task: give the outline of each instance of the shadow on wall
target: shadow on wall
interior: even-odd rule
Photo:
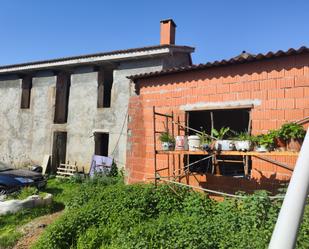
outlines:
[[[265,190],[269,192],[273,195],[278,194],[282,188],[285,188],[289,182],[289,180],[281,180],[277,179],[277,175],[278,174],[274,173],[270,176],[266,176],[259,170],[260,175],[260,179],[253,178],[249,179],[243,178],[236,178],[229,176],[217,176],[210,174],[206,174],[202,175],[198,174],[194,174],[188,178],[183,177],[181,181],[187,184],[198,186],[203,188],[207,188],[212,190],[221,191],[225,193],[234,194],[240,192],[252,193],[257,190]]]

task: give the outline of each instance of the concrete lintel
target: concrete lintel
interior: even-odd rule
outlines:
[[[93,135],[95,133],[110,133],[110,131],[106,129],[93,129],[92,131]]]
[[[252,108],[255,106],[261,105],[261,100],[257,99],[249,100],[251,99],[247,100],[232,101],[214,102],[200,102],[192,104],[189,104],[180,106],[180,110],[187,111],[193,111],[208,110],[227,109],[231,109],[248,108]]]

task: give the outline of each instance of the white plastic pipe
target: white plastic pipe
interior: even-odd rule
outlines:
[[[309,127],[303,143],[303,144],[292,175],[283,204],[281,208],[271,240],[269,245],[269,249],[291,249],[295,248],[297,237],[299,227],[301,223],[308,193],[309,187]]]

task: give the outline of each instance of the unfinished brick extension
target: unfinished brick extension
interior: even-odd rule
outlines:
[[[127,165],[127,181],[130,183],[142,181],[150,181],[154,176],[154,149],[152,109],[154,105],[158,112],[169,113],[173,111],[175,116],[179,118],[181,122],[185,123],[185,112],[180,106],[202,102],[207,103],[213,103],[233,101],[251,101],[255,103],[251,110],[252,126],[252,133],[257,134],[266,132],[271,129],[279,128],[285,122],[298,120],[309,116],[309,53],[307,52],[252,61],[244,61],[237,63],[226,63],[226,65],[213,66],[175,72],[171,74],[162,74],[134,79],[137,95],[130,97],[129,109]],[[274,190],[281,183],[290,181],[291,171],[252,157],[251,175],[250,180],[235,178],[228,176],[215,176],[210,174],[196,175],[188,180],[190,184],[231,192],[242,190],[248,191],[261,188],[270,190]],[[284,162],[294,167],[296,157],[274,157],[273,159]],[[163,166],[166,162],[166,155],[159,155],[157,163]]]

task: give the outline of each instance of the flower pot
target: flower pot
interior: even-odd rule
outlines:
[[[174,150],[174,144],[170,142],[162,142],[161,144],[163,152],[164,151],[170,151]]]
[[[256,147],[256,151],[259,152],[267,152],[270,150],[264,145],[259,145]]]
[[[203,151],[207,151],[211,150],[211,144],[205,143],[204,144],[200,144],[202,145],[200,146]]]
[[[215,150],[231,151],[235,149],[234,141],[230,140],[217,140],[215,143]]]
[[[188,142],[188,137],[186,136],[176,136],[175,141],[175,150],[187,150],[189,149]]]
[[[274,139],[276,150],[281,151],[286,151],[287,149],[287,144],[285,140],[281,138],[276,138]]]
[[[237,151],[250,151],[252,146],[252,145],[251,141],[244,140],[246,141],[235,141],[234,143]]]
[[[199,136],[193,135],[188,137],[189,151],[196,151],[200,149],[200,140]]]
[[[302,142],[300,139],[289,139],[287,143],[287,149],[288,151],[299,152],[301,148]]]

